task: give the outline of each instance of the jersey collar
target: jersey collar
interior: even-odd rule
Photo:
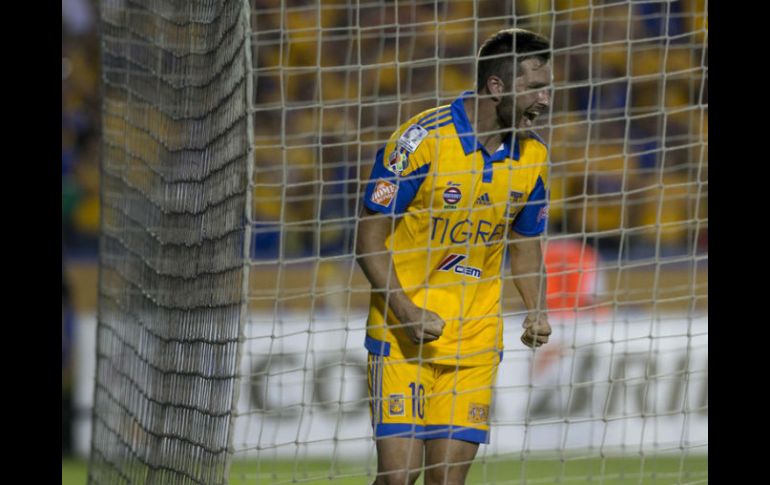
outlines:
[[[503,149],[497,151],[490,155],[482,144],[476,138],[470,121],[465,110],[463,102],[465,98],[475,95],[474,91],[464,91],[451,105],[451,112],[456,131],[466,155],[468,155],[478,150],[481,150],[485,161],[492,162],[501,161],[510,155],[513,160],[519,160],[519,141],[518,136],[512,137],[510,133],[505,137]],[[511,148],[511,140],[513,138],[514,142],[513,148]]]

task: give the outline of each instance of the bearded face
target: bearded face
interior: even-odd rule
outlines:
[[[550,64],[537,58],[529,58],[519,63],[517,75],[512,84],[513,89],[509,91],[508,85],[496,108],[499,123],[504,128],[530,129],[538,116],[547,111],[550,104],[550,87],[552,80],[552,72]]]

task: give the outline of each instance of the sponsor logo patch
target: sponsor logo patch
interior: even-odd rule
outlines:
[[[388,162],[386,165],[386,169],[395,174],[400,175],[403,170],[408,166],[408,157],[406,153],[404,148],[398,147],[388,156]]]
[[[379,180],[376,185],[370,200],[375,203],[384,206],[388,206],[393,199],[397,190],[397,186],[394,184],[384,180]]]
[[[424,138],[428,135],[428,131],[424,128],[416,124],[410,126],[397,141],[398,146],[402,147],[412,154],[415,151]]]
[[[537,223],[541,222],[543,220],[548,218],[549,210],[549,206],[547,205],[542,207],[538,213],[537,219]]]
[[[481,274],[481,269],[474,267],[461,265],[460,263],[466,259],[467,259],[467,255],[450,254],[441,261],[437,267],[438,271],[455,272],[453,273],[469,276],[479,280]]]
[[[490,199],[488,193],[484,193],[476,199],[474,205],[490,206],[492,204]]]
[[[405,413],[404,398],[404,394],[389,394],[389,416],[403,416]]]
[[[462,193],[459,187],[461,185],[454,183],[448,182],[449,187],[443,192],[443,199],[445,203],[444,208],[447,209],[454,209],[457,207],[457,203],[462,199]]]
[[[476,403],[470,403],[468,413],[468,421],[475,424],[485,423],[488,421],[489,411],[489,405]]]

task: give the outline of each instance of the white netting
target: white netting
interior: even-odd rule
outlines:
[[[103,92],[102,225],[96,376],[89,483],[225,484],[231,417],[243,307],[244,253],[248,237],[247,224],[250,119],[247,110],[249,34],[248,14],[242,1],[103,1],[101,7]]]
[[[518,342],[523,306],[506,269],[503,293],[506,350],[498,377],[491,415],[491,443],[480,448],[469,483],[643,482],[653,476],[672,484],[707,482],[707,215],[708,159],[707,6],[704,0],[595,2],[587,0],[319,1],[261,0],[200,2],[102,1],[103,114],[103,225],[99,330],[91,479],[93,483],[223,483],[229,473],[231,483],[372,482],[376,471],[367,392],[365,336],[370,286],[353,259],[357,214],[376,152],[402,123],[424,110],[448,104],[474,85],[476,53],[484,38],[512,25],[538,31],[552,40],[554,83],[551,109],[536,129],[549,146],[550,221],[544,239],[553,340],[534,354]],[[242,252],[251,246],[246,269]]]
[[[707,299],[707,16],[704,2],[547,2],[431,1],[410,2],[252,2],[256,140],[253,261],[249,298],[250,316],[242,371],[249,377],[243,385],[235,444],[237,458],[246,459],[238,477],[281,483],[297,479],[371,481],[376,470],[367,405],[364,339],[369,285],[352,258],[356,218],[376,151],[400,124],[425,109],[446,105],[474,84],[475,55],[482,40],[499,29],[514,26],[529,28],[553,39],[553,110],[537,130],[550,147],[551,219],[546,237],[554,339],[534,357],[518,342],[522,305],[508,275],[504,298],[506,355],[499,374],[492,423],[492,444],[481,448],[470,479],[475,484],[514,479],[506,464],[536,470],[536,460],[557,458],[545,472],[531,471],[545,483],[577,476],[611,478],[622,461],[606,460],[607,455],[632,457],[624,473],[698,479],[705,475],[705,467],[687,464],[690,454],[704,456],[707,443]],[[674,461],[668,472],[638,457],[661,455]],[[594,459],[599,470],[575,472],[575,461]]]

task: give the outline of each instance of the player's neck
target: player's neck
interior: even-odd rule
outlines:
[[[494,153],[500,146],[507,135],[507,131],[501,131],[503,128],[499,122],[495,105],[490,99],[469,97],[464,99],[464,105],[466,113],[474,129],[477,139],[485,148],[488,154]]]

